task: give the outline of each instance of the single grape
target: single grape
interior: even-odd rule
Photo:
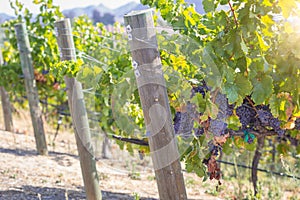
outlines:
[[[194,87],[193,86],[191,93],[192,91],[191,97],[192,97],[196,94],[194,93],[198,93],[202,94],[203,97],[205,97],[205,94],[209,89],[206,84],[205,81],[202,81],[200,84]]]
[[[252,139],[254,138],[249,137],[247,142],[248,144],[252,144],[254,140]]]
[[[297,118],[295,121],[295,129],[300,130],[300,118]]]
[[[222,147],[218,145],[214,145],[213,144],[209,145],[209,147],[211,155],[218,156],[221,151],[222,151]]]
[[[199,137],[203,135],[204,133],[204,128],[202,127],[200,127],[194,130],[194,132],[196,137]]]

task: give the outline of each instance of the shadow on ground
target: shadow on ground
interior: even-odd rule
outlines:
[[[24,187],[16,188],[16,187],[9,190],[4,191],[0,191],[0,200],[82,200],[86,199],[85,197],[85,193],[83,189],[73,190],[66,190],[62,188],[39,187],[27,186],[22,186]],[[135,200],[134,196],[126,194],[118,193],[114,193],[106,191],[102,191],[102,199],[105,200]],[[140,197],[141,200],[156,200],[158,199],[150,198],[146,198]]]
[[[38,155],[36,150],[29,150],[19,149],[15,149],[1,148],[0,146],[0,153],[7,153],[12,154],[18,156],[36,156]],[[73,155],[73,154],[57,152],[53,151],[49,151],[48,153],[50,157],[51,156],[64,155],[76,158],[80,158],[76,155]]]
[[[83,188],[79,188],[74,190],[67,190],[63,188],[47,187],[38,187],[27,185],[17,187],[13,187],[8,190],[0,191],[0,200],[81,200],[86,199],[85,194]],[[120,193],[114,193],[107,191],[102,191],[102,200],[133,200],[136,198],[132,195]],[[35,150],[13,149],[0,148],[0,153],[14,154],[13,155],[26,157],[37,156],[37,152]],[[49,157],[59,163],[63,156],[69,156],[78,159],[78,156],[66,153],[63,153],[51,151],[49,153]],[[146,198],[140,197],[141,200],[158,200],[154,198]]]

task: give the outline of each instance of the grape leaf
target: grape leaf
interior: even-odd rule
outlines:
[[[238,97],[237,87],[233,84],[225,84],[224,88],[228,99],[228,102],[231,104],[237,101]]]
[[[224,153],[228,155],[232,153],[233,152],[233,148],[229,145],[233,142],[232,141],[231,139],[227,139],[227,140],[223,146],[222,145],[223,151]]]
[[[228,100],[230,104],[240,101],[247,95],[249,95],[252,88],[251,82],[244,76],[242,74],[238,74],[235,78],[234,84],[225,84],[225,92],[227,95]]]
[[[280,104],[280,99],[278,98],[277,97],[275,94],[273,94],[269,101],[270,105],[271,112],[274,117],[278,117],[279,116]]]
[[[250,81],[242,74],[238,74],[235,79],[235,83],[238,89],[238,94],[243,97],[250,94],[251,88],[252,90],[252,85]]]
[[[264,76],[259,80],[254,79],[253,84],[254,88],[253,89],[252,98],[256,104],[261,104],[265,102],[271,95],[273,91],[273,81],[272,77],[267,75],[268,76]]]
[[[295,1],[293,0],[279,0],[278,6],[279,4],[279,6],[282,10],[282,15],[286,18],[288,18],[290,15],[292,10],[297,7],[297,5]]]
[[[206,12],[210,12],[215,10],[215,7],[214,0],[203,0],[202,3],[203,7],[205,11]]]

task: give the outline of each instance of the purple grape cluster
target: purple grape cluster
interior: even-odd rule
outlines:
[[[257,110],[258,117],[261,123],[266,126],[267,124],[268,126],[270,122],[273,118],[272,114],[266,110],[260,109]]]
[[[205,97],[205,94],[209,89],[205,82],[206,81],[200,81],[202,82],[198,85],[193,87],[191,91],[191,97],[195,96],[196,93],[198,93],[202,94],[203,97]]]
[[[225,134],[225,130],[227,129],[227,122],[226,124],[223,120],[215,119],[216,120],[211,120],[210,122],[209,131],[213,133],[216,136],[220,136]]]
[[[267,126],[272,127],[274,131],[280,135],[280,136],[284,134],[286,132],[280,127],[280,123],[279,119],[274,117],[271,112],[268,106],[257,106],[257,117],[261,123],[262,126]]]
[[[219,110],[217,116],[217,118],[215,119],[210,120],[210,124],[209,131],[213,133],[216,136],[220,136],[225,134],[227,127],[227,123],[225,123],[226,119],[230,116],[229,114],[233,111],[231,109],[228,103],[228,100],[225,94],[218,93],[215,100],[215,104],[218,106]],[[231,110],[231,112],[229,111]]]
[[[182,112],[177,112],[176,111],[175,116],[173,120],[173,122],[175,133],[176,135],[179,131],[180,127],[181,113]]]
[[[193,125],[194,121],[192,114],[189,112],[176,112],[173,120],[173,124],[175,132],[175,134],[184,136],[188,136],[191,135],[193,129]]]
[[[244,130],[248,128],[249,125],[250,127],[252,123],[253,124],[256,114],[255,110],[246,102],[248,101],[244,101],[244,103],[236,109],[236,113],[240,120],[240,122],[242,125],[242,129]]]

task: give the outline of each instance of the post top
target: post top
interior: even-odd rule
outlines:
[[[68,18],[62,18],[64,19],[60,19],[56,21],[54,22],[56,23],[62,23],[66,21],[70,21],[70,19]]]
[[[151,12],[152,14],[153,10],[154,9],[149,8],[151,9],[146,9],[142,10],[132,11],[129,13],[123,16],[126,17],[127,17],[139,15],[149,13]]]
[[[17,23],[13,26],[16,26],[14,27],[21,26],[25,25],[25,22],[21,22]]]

